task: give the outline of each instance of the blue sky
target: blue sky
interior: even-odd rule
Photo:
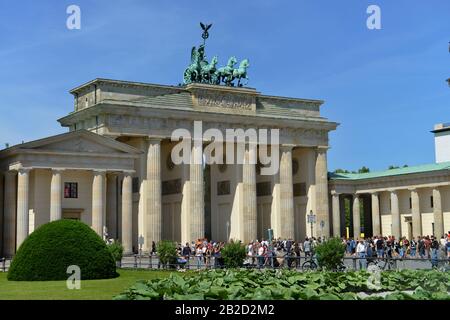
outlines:
[[[0,144],[15,144],[66,131],[55,120],[74,110],[70,89],[97,77],[175,85],[181,81],[183,71],[189,61],[191,46],[201,43],[199,21],[214,22],[207,45],[207,56],[219,55],[219,63],[224,63],[230,55],[250,59],[249,85],[266,94],[326,100],[322,110],[323,116],[342,124],[330,135],[329,170],[343,168],[354,170],[364,165],[374,170],[384,169],[391,165],[434,163],[434,140],[430,131],[435,123],[450,122],[450,89],[444,81],[450,77],[450,54],[447,49],[450,38],[450,1],[373,0],[243,1],[115,1],[99,0],[84,1],[72,0],[8,1],[0,0]],[[81,30],[67,30],[66,25],[66,9],[71,3],[81,7]],[[367,8],[371,3],[381,7],[382,30],[370,30],[366,28]]]

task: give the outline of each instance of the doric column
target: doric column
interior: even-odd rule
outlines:
[[[60,220],[62,217],[62,180],[61,176],[62,170],[58,169],[53,169],[52,172],[51,184],[50,189],[51,189],[50,202],[50,221]]]
[[[108,232],[109,237],[114,239],[118,239],[117,230],[117,211],[118,207],[117,202],[117,180],[118,182],[117,174],[112,173],[107,176],[107,194],[106,211],[107,209],[106,216],[106,224]]]
[[[146,187],[147,197],[147,228],[147,238],[143,241],[147,242],[147,247],[151,247],[152,240],[157,243],[161,240],[162,232],[162,214],[161,207],[162,209],[161,180],[161,139],[157,138],[149,138],[149,142],[147,154],[147,183]]]
[[[190,196],[191,200],[190,225],[190,239],[193,240],[204,237],[204,197],[203,164],[202,166],[203,160],[202,141],[197,140],[193,140],[191,155],[190,170]]]
[[[360,219],[360,199],[358,194],[355,194],[353,197],[353,205],[352,209],[353,213],[353,228],[354,238],[357,239],[360,237],[361,230]]]
[[[17,171],[7,171],[5,174],[5,181],[4,204],[4,245],[4,255],[9,257],[15,253],[15,247],[16,225],[16,208],[17,204],[16,199],[17,185],[16,181],[17,175]]]
[[[400,235],[400,217],[399,204],[398,195],[397,191],[393,190],[391,192],[390,190],[391,208],[392,229],[392,235],[397,239],[399,239]]]
[[[30,168],[22,168],[18,170],[18,177],[17,200],[17,227],[16,246],[17,250],[28,235],[29,229],[29,178]]]
[[[379,194],[377,192],[373,192],[372,194],[371,192],[371,198],[372,218],[372,225],[373,233],[374,237],[375,235],[377,236],[381,235],[380,214],[379,198]]]
[[[105,171],[94,171],[93,174],[92,197],[92,228],[103,240],[103,228],[104,222],[103,223],[104,200],[103,202],[104,196],[104,191],[105,193],[104,187]]]
[[[124,254],[132,254],[132,177],[131,172],[125,172],[123,177],[122,186],[122,217],[121,221],[122,239],[122,243],[124,250]]]
[[[417,237],[422,235],[421,226],[421,221],[420,204],[418,190],[416,189],[412,189],[411,192],[411,202],[412,224],[412,236],[416,238],[417,240]]]
[[[242,170],[243,178],[243,205],[243,235],[242,240],[245,244],[257,238],[257,208],[256,185],[256,146],[247,146],[244,155],[243,172]]]
[[[333,227],[333,236],[336,237],[341,237],[340,220],[340,197],[339,193],[333,192],[332,195],[332,207]]]
[[[279,174],[280,188],[280,202],[279,206],[280,210],[281,226],[281,238],[289,239],[294,239],[295,235],[294,230],[294,211],[293,188],[292,163],[292,146],[281,146],[281,154]]]
[[[324,236],[328,238],[330,233],[329,220],[329,211],[328,188],[328,180],[327,157],[327,147],[317,147],[316,158],[315,172],[316,176],[316,208],[317,222],[320,226],[322,220],[324,223],[324,228],[320,227],[317,229],[320,236]]]
[[[434,225],[434,234],[439,240],[441,236],[445,234],[444,232],[443,217],[442,205],[440,189],[438,187],[434,187],[432,192],[433,194],[433,203]]]

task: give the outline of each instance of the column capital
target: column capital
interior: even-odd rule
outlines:
[[[281,151],[292,151],[296,146],[297,145],[291,144],[280,144],[279,147]]]
[[[134,170],[125,170],[121,172],[121,175],[124,176],[131,176],[135,174],[137,172]]]
[[[434,191],[439,192],[440,192],[440,186],[436,186],[432,187],[433,192],[436,192]]]
[[[101,169],[94,169],[92,170],[93,174],[98,175],[105,175],[107,171],[105,168],[105,170]]]
[[[378,191],[377,191],[370,192],[371,195],[378,196],[380,192]]]
[[[409,186],[408,191],[415,192],[419,191],[418,190],[418,188],[416,187],[410,187]]]
[[[161,141],[166,137],[160,136],[149,136],[145,137],[145,140],[152,143],[161,143]]]
[[[322,152],[320,153],[324,152],[327,152],[330,147],[328,146],[317,146],[316,148],[317,152]]]
[[[395,194],[395,196],[398,192],[398,190],[396,189],[388,189],[387,191],[391,194]]]
[[[52,173],[61,173],[67,169],[64,168],[51,168]]]
[[[29,173],[32,169],[33,168],[25,167],[19,167],[17,171],[22,174],[27,173]]]
[[[332,190],[331,193],[332,196],[338,196],[342,193],[337,192],[334,190]]]

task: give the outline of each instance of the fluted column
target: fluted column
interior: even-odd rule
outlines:
[[[340,196],[338,193],[334,192],[332,194],[332,207],[333,227],[333,236],[336,237],[341,237],[340,214]]]
[[[155,138],[149,138],[149,142],[147,156],[147,184],[146,188],[147,196],[147,239],[143,240],[147,242],[147,248],[154,240],[157,244],[162,238],[162,212],[161,178],[161,139]]]
[[[92,198],[92,228],[103,240],[103,226],[104,224],[103,219],[104,203],[103,199],[104,191],[104,187],[105,171],[93,171]]]
[[[17,200],[17,227],[16,246],[17,250],[28,235],[29,229],[29,178],[30,168],[22,168],[18,170],[18,177]]]
[[[190,225],[190,240],[196,240],[204,237],[204,230],[205,226],[204,217],[204,197],[203,164],[202,166],[203,160],[202,141],[193,140],[190,167],[190,195],[191,200]]]
[[[247,146],[244,157],[243,170],[243,218],[243,234],[242,241],[245,243],[257,239],[257,208],[256,185],[256,146]]]
[[[434,225],[434,234],[437,238],[441,239],[439,238],[446,233],[444,233],[443,216],[442,205],[440,189],[437,187],[433,189],[433,203]]]
[[[391,207],[392,228],[392,235],[397,239],[399,239],[400,235],[400,217],[399,204],[398,195],[397,191],[393,190],[395,191],[390,191]]]
[[[330,233],[329,218],[329,211],[328,188],[328,180],[327,157],[327,147],[318,147],[316,153],[316,164],[315,168],[316,186],[316,208],[317,222],[319,226],[318,231],[320,236],[329,237]],[[324,227],[319,227],[322,220],[324,223]]]
[[[377,236],[381,235],[380,211],[379,200],[379,194],[375,192],[371,194],[371,198],[372,218],[372,224],[373,236],[377,235]]]
[[[62,180],[61,175],[62,171],[59,169],[53,169],[52,172],[51,184],[50,189],[51,189],[50,202],[50,221],[60,220],[62,217]]]
[[[412,236],[416,238],[417,240],[417,237],[422,235],[421,226],[421,222],[420,203],[418,191],[417,189],[412,189],[411,192],[411,201],[412,223]]]
[[[16,221],[16,210],[17,204],[16,200],[17,184],[17,171],[7,171],[5,174],[4,210],[4,256],[11,256],[15,253]]]
[[[122,212],[121,226],[122,234],[122,243],[124,250],[124,254],[132,254],[132,177],[131,172],[125,172],[123,177],[122,186],[122,199],[121,203],[122,207],[121,213]]]
[[[109,174],[107,177],[107,201],[106,205],[107,207],[106,220],[106,224],[108,232],[109,237],[114,239],[118,239],[117,230],[117,211],[118,207],[117,202],[117,174]]]
[[[294,239],[295,235],[294,230],[294,211],[293,188],[292,163],[292,146],[281,146],[281,151],[280,170],[279,168],[280,176],[280,204],[281,232],[280,237],[287,239],[289,238]]]
[[[353,209],[352,207],[353,215],[353,222],[354,238],[357,239],[360,237],[361,230],[360,219],[360,199],[358,194],[355,194],[353,198]]]

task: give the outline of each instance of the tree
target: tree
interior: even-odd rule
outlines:
[[[364,166],[362,167],[358,170],[358,173],[366,173],[370,172],[370,169],[367,167]]]
[[[336,173],[351,173],[347,170],[341,169],[337,169],[333,172]]]

